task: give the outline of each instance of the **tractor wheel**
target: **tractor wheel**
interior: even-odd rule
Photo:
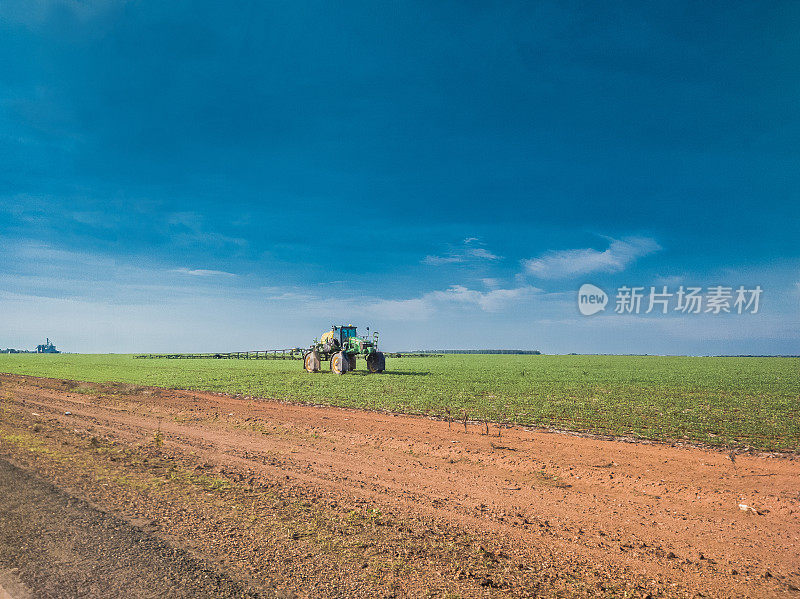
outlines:
[[[335,373],[340,375],[346,373],[349,365],[349,360],[346,355],[342,352],[338,352],[331,357],[330,363],[331,371]]]
[[[356,369],[357,364],[356,359],[356,355],[350,355],[349,358],[348,367],[348,371],[355,371]]]
[[[305,369],[309,372],[318,372],[320,369],[320,359],[318,353],[315,351],[310,351],[304,355],[304,365]]]
[[[381,352],[375,352],[377,353],[370,354],[367,358],[367,367],[370,373],[379,373],[384,371],[385,367],[385,355]]]

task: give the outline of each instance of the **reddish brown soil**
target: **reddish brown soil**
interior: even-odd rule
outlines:
[[[261,479],[287,479],[302,489],[350,500],[364,500],[399,518],[423,518],[491,539],[499,539],[532,559],[549,551],[581,565],[584,570],[604,570],[639,582],[642,590],[652,584],[661,594],[720,596],[800,595],[800,462],[792,455],[738,454],[688,447],[616,441],[522,429],[490,427],[488,436],[483,425],[444,422],[417,417],[231,397],[212,393],[122,387],[114,389],[81,383],[82,393],[72,391],[69,382],[1,375],[2,389],[16,405],[70,428],[92,430],[131,443],[152,439],[159,426],[166,445],[219,472]]]

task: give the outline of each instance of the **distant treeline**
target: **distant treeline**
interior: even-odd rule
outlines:
[[[502,349],[479,349],[475,350],[457,349],[450,349],[440,350],[416,350],[412,352],[400,352],[406,355],[411,353],[416,354],[503,354],[526,355],[541,355],[540,350],[524,350]]]
[[[701,357],[705,358],[709,357],[718,358],[768,358],[772,357],[789,358],[798,358],[800,355],[796,354],[704,354],[650,354],[644,353],[640,354],[632,353],[623,354],[603,353],[573,353],[565,354],[571,356],[598,356],[621,357]]]
[[[791,358],[795,358],[800,357],[800,355],[796,354],[743,354],[739,355],[717,355],[711,357],[724,357],[747,358],[757,358],[774,357]]]
[[[37,352],[29,350],[21,350],[10,348],[6,348],[8,349],[0,349],[0,354],[7,354],[28,353],[37,353]]]

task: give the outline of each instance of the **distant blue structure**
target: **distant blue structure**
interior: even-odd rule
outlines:
[[[45,344],[41,344],[37,346],[36,353],[49,353],[51,354],[60,353],[56,348],[54,344],[47,338]]]

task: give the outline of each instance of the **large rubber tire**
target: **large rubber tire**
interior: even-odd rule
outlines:
[[[319,372],[320,368],[320,359],[318,353],[315,351],[310,351],[305,354],[304,359],[304,368],[309,372]]]
[[[357,366],[356,355],[350,355],[349,358],[348,367],[348,371],[355,371]]]
[[[367,367],[370,373],[382,373],[385,369],[385,355],[381,352],[377,352],[373,354],[370,354],[367,358]]]
[[[349,360],[346,355],[342,352],[338,352],[331,357],[330,362],[331,371],[336,374],[340,375],[346,373],[349,365]]]

